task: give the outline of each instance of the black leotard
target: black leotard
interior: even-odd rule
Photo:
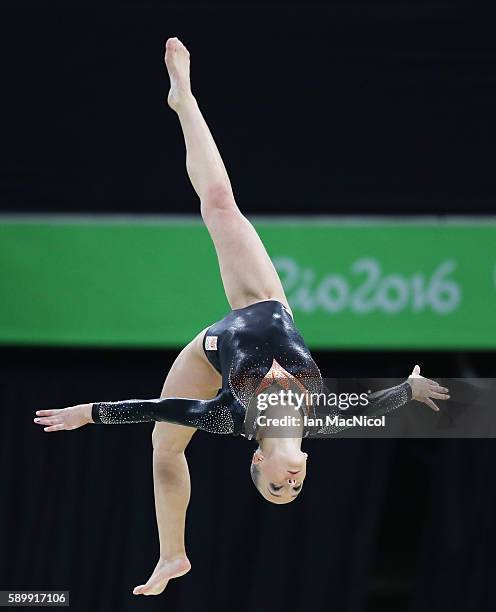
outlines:
[[[284,381],[312,393],[319,393],[324,389],[320,372],[286,308],[279,301],[269,300],[231,311],[227,316],[210,327],[204,335],[203,346],[207,358],[222,376],[222,387],[215,398],[208,400],[169,398],[146,400],[132,400],[93,404],[92,415],[95,423],[113,424],[152,421],[165,421],[197,428],[212,433],[242,435],[252,439],[256,434],[256,413],[250,409],[250,401],[263,385],[275,380],[284,387]],[[368,414],[384,414],[404,404],[411,399],[411,387],[406,383],[369,395]],[[334,426],[329,428],[305,428],[304,437],[336,433],[345,427]],[[342,412],[336,408],[334,413],[342,417]]]

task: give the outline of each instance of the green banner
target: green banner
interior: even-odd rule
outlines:
[[[295,321],[311,348],[496,348],[496,222],[489,220],[405,222],[395,221],[344,221],[318,220],[257,220],[255,224],[279,272],[294,311]],[[0,219],[0,277],[2,285],[0,308],[0,342],[4,344],[172,347],[182,346],[209,324],[222,317],[230,309],[224,295],[213,245],[200,219],[143,218],[127,219]]]

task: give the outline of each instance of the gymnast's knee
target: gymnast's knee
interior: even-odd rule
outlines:
[[[204,196],[201,200],[201,214],[206,224],[217,215],[236,211],[237,213],[238,209],[231,188],[227,185],[216,185],[211,187],[210,187]]]
[[[160,473],[165,474],[171,472],[175,472],[185,461],[185,456],[183,451],[166,449],[158,447],[160,448],[154,448],[153,453],[153,459],[154,471]]]

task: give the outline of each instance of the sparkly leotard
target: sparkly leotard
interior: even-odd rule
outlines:
[[[291,387],[312,393],[319,393],[324,389],[320,372],[286,308],[279,301],[269,300],[231,311],[227,316],[210,327],[204,335],[203,346],[206,356],[222,377],[222,387],[215,398],[207,400],[180,398],[167,398],[147,400],[132,400],[93,404],[92,415],[95,423],[113,424],[152,421],[165,421],[197,428],[212,433],[242,435],[248,438],[254,438],[257,432],[256,419],[257,413],[252,408],[252,398],[263,389],[275,384],[283,388]],[[369,395],[369,413],[376,415],[387,413],[411,400],[411,387],[406,383]],[[336,425],[329,428],[304,428],[303,437],[336,433],[344,428]],[[341,414],[338,408],[334,414]]]

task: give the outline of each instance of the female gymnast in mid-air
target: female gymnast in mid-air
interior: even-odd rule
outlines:
[[[242,435],[259,443],[250,466],[253,483],[266,500],[280,504],[293,501],[301,491],[306,472],[307,454],[301,451],[302,437],[337,432],[304,427],[304,419],[286,429],[283,436],[272,426],[257,426],[252,408],[252,399],[262,391],[281,389],[317,393],[323,388],[320,373],[293,321],[293,316],[278,275],[255,229],[240,211],[235,201],[229,178],[216,145],[191,91],[189,70],[190,56],[184,45],[175,37],[166,42],[165,60],[171,83],[167,104],[178,114],[185,141],[187,172],[201,203],[201,214],[215,246],[225,292],[232,310],[225,318],[203,330],[179,353],[166,378],[160,399],[81,404],[63,409],[37,411],[35,421],[48,432],[75,429],[90,423],[116,424],[156,421],[152,436],[155,503],[160,545],[159,561],[147,583],[134,588],[134,594],[152,595],[161,593],[170,579],[184,575],[190,568],[184,545],[185,515],[190,496],[190,478],[184,451],[197,428],[213,433]],[[421,376],[416,365],[412,374],[403,384],[369,395],[371,414],[384,414],[415,398],[438,411],[432,399],[448,399],[448,390]],[[268,420],[287,414],[287,407],[275,403],[263,411]],[[305,404],[302,409],[309,412],[312,406]]]

